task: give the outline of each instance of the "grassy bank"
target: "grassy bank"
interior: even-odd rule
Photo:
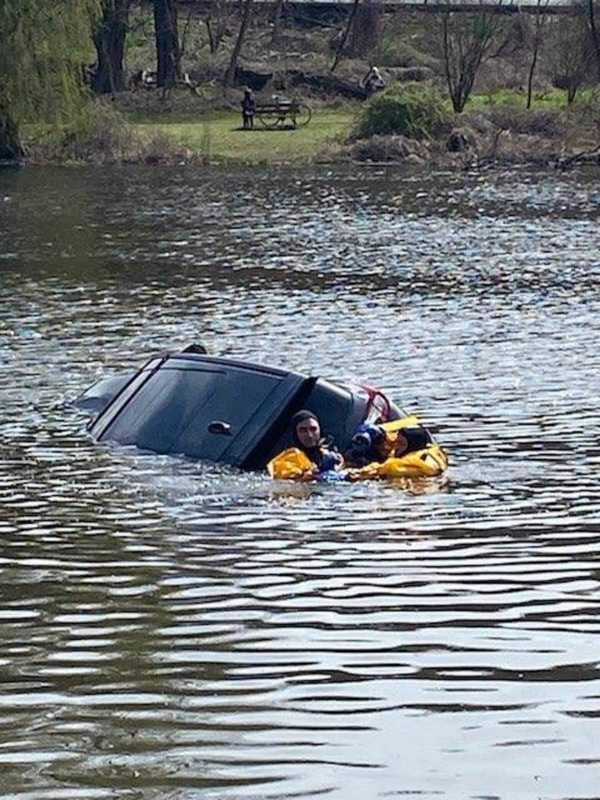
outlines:
[[[470,143],[470,150],[456,155],[446,151],[448,131],[440,137],[426,137],[426,142],[397,141],[398,137],[375,138],[350,143],[348,137],[365,105],[360,104],[334,107],[315,104],[310,124],[296,129],[265,130],[257,119],[253,131],[242,130],[238,111],[216,110],[194,111],[189,109],[157,113],[150,109],[127,111],[126,117],[135,134],[143,140],[155,137],[171,144],[177,160],[181,153],[184,160],[207,164],[243,164],[247,165],[300,164],[341,160],[404,161],[407,157],[415,163],[461,165],[479,160],[537,164],[556,161],[559,157],[595,148],[598,144],[595,124],[594,98],[583,92],[577,102],[567,111],[559,91],[535,97],[530,111],[526,110],[524,95],[515,92],[501,91],[471,97],[464,115],[454,116],[448,103],[449,128],[458,128]]]
[[[361,162],[403,162],[413,165],[462,168],[493,164],[551,164],[580,161],[582,156],[596,164],[600,150],[597,131],[598,99],[584,95],[568,109],[558,106],[555,94],[536,98],[531,110],[527,110],[522,96],[515,92],[473,96],[464,114],[455,116],[442,96],[437,101],[444,110],[444,122],[439,131],[431,129],[413,136],[391,106],[393,126],[379,124],[359,137],[359,116],[367,114],[374,104],[346,104],[333,106],[314,102],[311,122],[296,129],[266,130],[257,119],[255,130],[242,130],[238,110],[211,107],[207,102],[204,108],[177,108],[174,104],[156,103],[149,96],[144,108],[126,108],[132,97],[120,97],[121,108],[107,100],[97,101],[71,126],[47,130],[38,125],[29,128],[27,147],[30,163],[110,163],[230,165],[296,165],[351,160]],[[424,126],[422,103],[418,103],[418,123]],[[416,97],[421,99],[421,89],[417,85]]]
[[[316,112],[308,125],[296,129],[266,130],[257,122],[254,131],[245,131],[240,128],[240,114],[231,112],[219,112],[197,115],[148,117],[132,116],[130,121],[136,132],[143,136],[149,136],[158,132],[172,140],[178,147],[190,150],[194,157],[206,163],[233,164],[237,163],[252,165],[287,163],[309,163],[333,156],[348,133],[354,118],[352,110],[324,109]]]

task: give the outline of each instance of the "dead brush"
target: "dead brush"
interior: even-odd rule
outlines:
[[[564,113],[559,110],[549,109],[529,110],[510,105],[497,105],[488,109],[485,114],[489,121],[498,129],[510,131],[515,134],[522,134],[532,136],[542,136],[548,138],[559,138],[565,135],[566,127]]]
[[[368,161],[375,162],[401,162],[411,156],[416,156],[422,159],[427,159],[429,152],[426,144],[400,135],[389,135],[385,136],[375,135],[367,139],[360,139],[353,142],[349,149],[350,158],[360,162]]]
[[[84,114],[58,136],[52,136],[31,144],[31,158],[37,163],[88,163],[97,164],[120,163],[140,163],[153,164],[176,163],[192,160],[193,154],[160,130],[148,134],[140,133],[132,126],[128,124],[121,113],[106,103],[96,103]]]

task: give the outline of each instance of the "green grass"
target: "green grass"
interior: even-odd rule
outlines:
[[[309,124],[298,129],[264,130],[257,119],[254,131],[241,131],[241,115],[233,112],[223,112],[175,117],[140,118],[138,114],[129,118],[135,130],[141,133],[161,132],[210,163],[270,164],[275,163],[307,163],[321,156],[345,138],[354,120],[354,113],[348,109],[313,111],[313,116]]]
[[[495,105],[511,105],[517,107],[526,108],[527,92],[518,92],[508,89],[500,89],[491,94],[480,94],[471,96],[465,110],[470,111],[484,110]],[[531,106],[533,110],[561,110],[565,108],[567,103],[566,91],[553,89],[543,94],[533,93]],[[592,90],[584,88],[579,90],[574,102],[574,107],[590,102],[592,98]]]

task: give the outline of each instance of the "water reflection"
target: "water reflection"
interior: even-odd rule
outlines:
[[[593,797],[597,794],[598,600],[598,352],[596,347],[598,183],[586,175],[415,176],[393,172],[135,170],[39,170],[0,174],[0,564],[2,572],[0,615],[0,786],[2,798],[267,798],[329,796],[346,800],[414,794],[451,797]],[[437,484],[303,487],[273,484],[267,477],[93,444],[85,437],[84,420],[64,403],[100,375],[138,365],[150,353],[202,340],[213,352],[377,383],[438,430],[453,459],[448,479]]]

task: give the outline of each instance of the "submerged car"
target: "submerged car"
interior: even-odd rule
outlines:
[[[341,384],[319,377],[205,354],[201,348],[193,347],[178,353],[167,353],[150,359],[135,373],[122,374],[97,382],[79,397],[75,405],[96,415],[87,428],[96,441],[110,441],[157,453],[178,455],[228,464],[246,470],[265,468],[274,456],[293,445],[289,421],[298,409],[308,408],[319,418],[322,432],[333,440],[342,453],[348,448],[358,427],[366,421],[389,422],[405,417],[404,412],[381,392],[369,386]],[[428,441],[432,441],[426,429],[420,426]]]

